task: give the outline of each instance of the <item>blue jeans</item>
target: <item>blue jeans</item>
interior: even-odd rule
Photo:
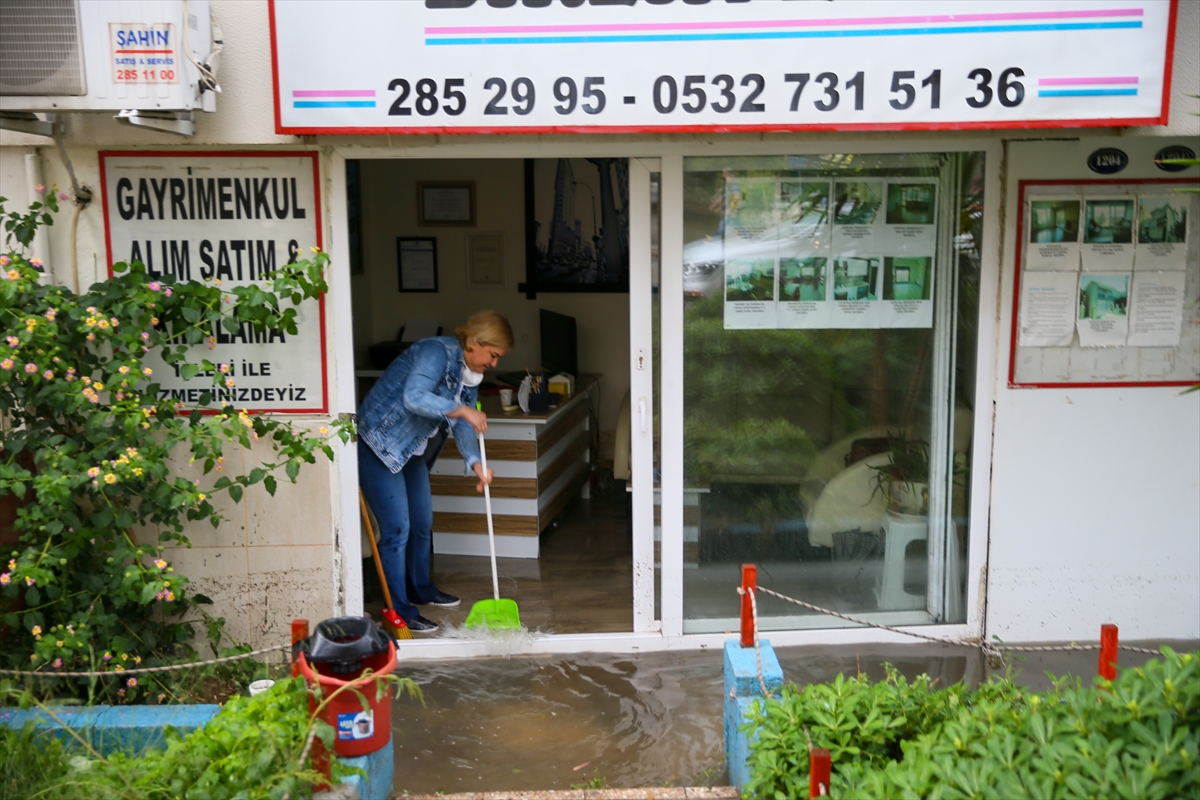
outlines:
[[[411,457],[399,473],[392,473],[361,438],[358,443],[359,479],[364,495],[380,526],[379,552],[396,612],[406,620],[416,619],[420,611],[412,604],[431,601],[438,593],[431,576],[432,502],[428,468],[421,456]]]

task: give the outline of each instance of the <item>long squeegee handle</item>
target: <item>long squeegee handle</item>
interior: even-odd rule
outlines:
[[[491,566],[494,600],[499,601],[498,577],[494,537],[494,527],[489,485],[485,481],[484,486],[484,492]],[[479,432],[478,437],[480,448],[481,462],[483,475],[486,476],[488,471],[486,457],[486,451],[483,434]]]

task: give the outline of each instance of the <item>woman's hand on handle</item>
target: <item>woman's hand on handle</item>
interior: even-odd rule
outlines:
[[[477,484],[476,491],[480,493],[484,491],[485,484],[490,486],[494,477],[494,473],[491,468],[487,468],[485,474],[485,469],[480,461],[474,465],[474,470],[481,481]]]
[[[463,418],[470,424],[477,434],[485,433],[487,429],[487,417],[483,412],[464,405],[451,412],[448,416],[452,418]]]

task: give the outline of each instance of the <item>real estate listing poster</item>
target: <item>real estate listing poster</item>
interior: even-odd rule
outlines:
[[[1135,267],[1139,272],[1147,270],[1185,271],[1187,263],[1188,197],[1177,196],[1139,196],[1136,234],[1137,238]]]
[[[864,181],[842,182],[834,182],[833,249],[835,256],[844,256],[879,253],[883,235],[881,230],[882,210],[885,185],[883,181]]]
[[[780,258],[806,258],[829,255],[831,243],[831,184],[826,181],[805,181],[784,179],[778,183],[779,235]]]
[[[775,178],[733,177],[726,180],[723,235],[725,264],[724,311],[724,325],[726,329],[771,328],[776,327],[776,278],[779,244],[778,182]]]
[[[870,329],[880,327],[879,285],[882,256],[845,256],[833,258],[833,299],[829,312],[829,327],[845,329]]]
[[[1021,286],[1019,332],[1019,345],[1026,347],[1069,347],[1074,338],[1078,300],[1078,272],[1047,272],[1025,272]]]
[[[882,284],[882,298],[879,315],[881,328],[921,328],[932,327],[933,318],[932,288],[934,260],[931,256],[884,256],[883,261]]]
[[[1128,300],[1131,273],[1086,273],[1080,274],[1077,329],[1082,347],[1109,347],[1126,345],[1128,331]]]
[[[937,192],[937,179],[907,179],[903,181],[888,181],[886,189],[886,203],[881,240],[881,251],[898,255],[917,256],[933,256],[936,248]]]
[[[725,288],[724,325],[727,329],[776,328],[776,323],[776,260],[768,258],[727,260],[725,267],[726,284]]]
[[[798,328],[846,328],[855,329],[931,327],[933,323],[932,290],[936,241],[937,181],[917,179],[834,182],[794,178],[726,176],[722,233],[725,260],[724,324],[727,329]]]
[[[1026,248],[1025,269],[1031,271],[1048,271],[1073,272],[1079,270],[1079,242],[1081,201],[1078,195],[1059,197],[1038,197],[1030,201],[1028,221],[1029,238]]]
[[[1082,269],[1086,272],[1127,272],[1133,270],[1135,250],[1133,242],[1134,198],[1129,196],[1103,197],[1088,196],[1085,200],[1081,255]]]
[[[779,297],[777,311],[777,327],[787,329],[810,328],[829,328],[829,284],[830,260],[826,257],[810,257],[806,258],[781,258],[779,269]]]
[[[1138,272],[1134,274],[1130,299],[1127,345],[1142,347],[1178,347],[1181,340],[1186,272],[1163,271],[1150,273]]]

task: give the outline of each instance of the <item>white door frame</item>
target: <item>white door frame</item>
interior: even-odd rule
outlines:
[[[635,571],[635,630],[625,633],[543,635],[530,638],[522,650],[529,653],[636,652],[720,648],[727,634],[683,634],[683,304],[682,300],[683,158],[693,156],[811,155],[836,152],[897,153],[980,151],[985,152],[985,210],[977,345],[967,578],[967,617],[965,623],[915,626],[914,631],[953,640],[983,638],[996,363],[997,359],[1000,262],[1002,140],[965,138],[915,139],[902,134],[848,135],[835,139],[796,141],[789,136],[746,138],[714,134],[690,139],[590,140],[584,137],[410,137],[404,146],[379,146],[373,136],[328,147],[329,162],[333,321],[336,382],[334,413],[353,411],[354,390],[345,159],[403,159],[609,157],[658,160],[661,167],[660,389],[662,540],[661,628],[655,623],[644,568],[647,528],[653,557],[653,491],[646,484],[647,441],[639,438],[638,397],[647,398],[647,416],[652,420],[653,385],[643,383],[653,370],[631,377],[631,426],[636,450],[631,465],[637,480],[634,487],[635,563],[642,564],[641,578]],[[358,541],[357,460],[353,447],[345,447],[337,462],[346,591],[358,594],[345,600],[347,613],[361,613],[361,564]],[[648,360],[653,349],[650,335],[649,246],[635,256],[634,241],[649,242],[649,233],[631,220],[631,355],[644,345]],[[904,643],[917,641],[909,637],[869,628],[835,627],[770,632],[775,646]],[[417,640],[399,649],[401,659],[434,659],[490,655],[487,641]],[[631,165],[631,204],[637,202],[633,184],[644,179]],[[647,526],[646,491],[651,495]]]

